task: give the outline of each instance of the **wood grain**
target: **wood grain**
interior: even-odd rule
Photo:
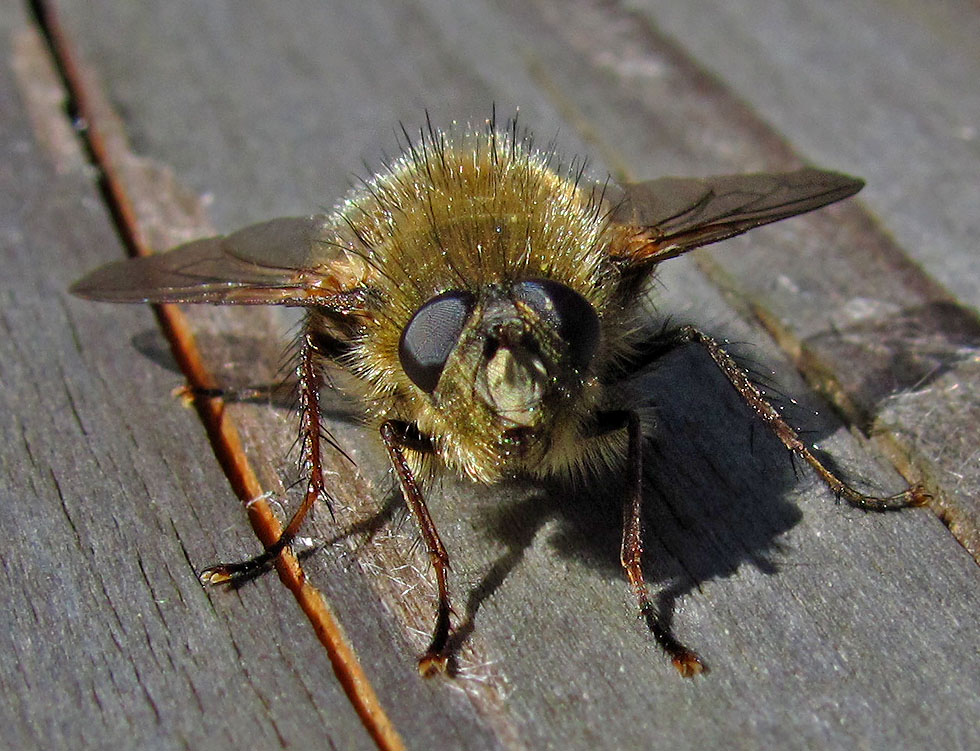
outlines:
[[[181,407],[170,393],[175,383],[173,367],[150,310],[133,308],[114,315],[66,296],[65,287],[85,269],[123,253],[102,201],[61,105],[47,49],[14,5],[2,11],[4,67],[0,70],[3,256],[2,416],[4,440],[0,522],[4,541],[2,591],[4,601],[0,677],[3,689],[4,748],[133,748],[230,747],[276,748],[290,744],[334,742],[345,747],[374,747],[335,681],[308,681],[313,675],[330,676],[330,664],[298,608],[278,600],[279,587],[271,580],[256,584],[250,601],[234,596],[214,601],[201,589],[188,556],[215,555],[229,543],[224,511],[210,500],[229,497],[228,487],[193,412]],[[157,357],[140,357],[133,345],[149,347]]]
[[[828,252],[776,255],[754,246],[750,257],[719,255],[717,269],[752,306],[758,306],[776,334],[817,385],[831,393],[856,423],[875,433],[897,466],[939,488],[936,506],[963,545],[980,560],[980,456],[977,437],[980,372],[976,355],[980,345],[980,274],[976,273],[980,218],[973,208],[980,199],[980,157],[976,148],[980,98],[975,82],[980,72],[979,21],[973,3],[950,0],[926,6],[870,0],[799,7],[757,0],[699,6],[696,16],[687,5],[643,0],[627,4],[643,21],[656,23],[780,131],[790,135],[807,159],[859,173],[869,183],[859,199],[873,212],[873,224],[852,215]],[[810,249],[822,240],[812,232]]]
[[[345,401],[331,399],[331,430],[357,465],[331,454],[336,519],[321,511],[308,530],[321,543],[303,562],[307,577],[336,611],[386,715],[409,748],[969,747],[977,742],[977,564],[929,510],[873,516],[842,507],[803,469],[797,477],[779,445],[763,433],[703,355],[685,351],[636,386],[653,439],[648,456],[648,576],[662,592],[679,637],[701,652],[713,672],[695,682],[678,679],[636,619],[617,562],[619,511],[615,481],[566,491],[518,485],[487,490],[448,478],[431,492],[433,514],[450,549],[461,642],[459,678],[424,682],[413,671],[431,619],[433,589],[411,525],[401,514],[377,439],[351,421]],[[63,292],[73,277],[120,249],[109,232],[104,205],[78,166],[73,183],[53,192],[40,129],[22,117],[18,174],[40,174],[32,195],[2,192],[24,249],[4,298],[5,326],[24,337],[4,341],[4,418],[15,435],[45,435],[5,447],[4,498],[47,498],[45,540],[23,525],[36,513],[5,502],[6,582],[21,581],[0,668],[23,747],[125,745],[124,727],[138,745],[363,747],[371,742],[333,678],[329,662],[289,593],[271,575],[235,592],[200,589],[194,572],[206,564],[258,550],[192,416],[168,396],[180,382],[144,310],[71,301]],[[660,34],[645,13],[614,3],[375,2],[355,4],[210,2],[57,4],[65,38],[116,112],[89,126],[123,130],[114,157],[144,170],[119,171],[134,210],[133,229],[156,248],[173,241],[173,231],[208,232],[202,204],[220,232],[270,216],[323,209],[343,194],[350,172],[363,173],[393,149],[395,123],[475,121],[516,107],[544,144],[559,128],[562,151],[592,155],[596,171],[641,177],[789,167],[807,157],[819,120],[784,134],[700,66],[699,55]],[[948,496],[974,500],[969,477],[956,488],[947,460],[967,461],[976,431],[951,404],[973,405],[969,351],[974,345],[969,301],[940,287],[906,261],[908,253],[860,207],[844,207],[757,232],[700,257],[666,263],[653,314],[694,323],[743,344],[737,349],[800,404],[789,411],[846,472],[881,490],[898,490],[904,482],[860,430],[848,431],[794,373],[793,359],[832,393],[856,428],[922,433],[912,463]],[[270,380],[290,324],[279,311],[187,309],[185,313],[216,380],[233,385]],[[288,508],[293,415],[276,402],[227,404],[255,474]],[[933,320],[920,369],[937,357],[945,368],[918,390],[892,356]],[[71,544],[78,549],[72,584],[39,599],[37,585]],[[43,600],[47,621],[74,624],[73,640],[31,627],[23,616]],[[61,462],[68,515],[37,458]],[[27,405],[50,402],[66,425],[53,429]],[[863,297],[908,317],[877,319],[856,305]],[[24,212],[35,194],[60,207],[64,215]],[[42,291],[56,298],[61,321],[45,321]],[[56,273],[29,264],[34,248],[44,248]],[[91,234],[76,214],[85,206],[101,229]],[[65,597],[74,589],[94,592],[82,608]],[[77,665],[64,645],[78,644],[90,660]],[[75,698],[50,707],[37,697],[65,694]],[[112,504],[85,503],[110,486]],[[67,337],[35,348],[26,343],[58,334]],[[823,157],[821,166],[864,169]]]

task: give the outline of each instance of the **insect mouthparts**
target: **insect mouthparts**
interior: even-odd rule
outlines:
[[[515,340],[511,332],[517,327],[523,330],[523,326],[505,326],[496,350],[485,363],[478,394],[497,414],[507,422],[516,426],[533,427],[539,420],[541,402],[545,395],[550,378],[548,369],[541,357],[532,349],[523,345],[519,337]]]

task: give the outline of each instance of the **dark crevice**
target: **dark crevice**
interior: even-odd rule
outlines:
[[[28,11],[46,42],[54,66],[66,93],[65,113],[73,125],[88,161],[96,170],[98,188],[120,242],[131,257],[149,254],[138,237],[138,223],[124,183],[114,169],[112,154],[99,128],[99,111],[90,97],[82,71],[58,19],[54,4],[42,0],[27,0]],[[198,393],[194,403],[216,457],[235,493],[245,503],[261,496],[261,489],[242,451],[236,429],[224,418],[224,401],[214,397],[215,383],[200,358],[193,336],[179,311],[173,306],[153,305],[153,311],[175,358],[193,393]],[[316,635],[324,646],[339,681],[368,732],[382,751],[401,749],[404,745],[382,708],[339,625],[319,592],[306,582],[305,576],[292,556],[284,556],[276,563],[280,578],[293,594],[309,619]],[[267,545],[277,538],[280,530],[278,521],[266,503],[248,503],[249,517],[257,536]]]
[[[130,256],[139,255],[138,246],[131,223],[127,219],[112,185],[103,167],[105,155],[93,139],[90,129],[89,111],[79,79],[77,66],[63,43],[63,36],[50,3],[39,0],[27,0],[27,5],[31,16],[47,44],[56,71],[66,95],[64,103],[65,112],[78,136],[88,161],[97,171],[97,187],[112,218],[112,224],[120,241]]]

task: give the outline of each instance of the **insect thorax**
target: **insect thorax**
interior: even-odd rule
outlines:
[[[607,247],[622,240],[621,230],[609,226],[592,191],[579,186],[576,175],[565,175],[527,145],[498,134],[468,134],[451,139],[433,135],[347,199],[336,217],[337,241],[362,258],[371,269],[370,317],[355,341],[350,360],[352,372],[363,382],[365,403],[375,423],[393,418],[414,424],[433,441],[437,454],[451,467],[484,483],[515,474],[566,472],[587,461],[592,449],[578,448],[580,428],[604,399],[596,369],[622,345],[618,333],[624,312],[612,300],[618,278]],[[407,375],[398,356],[403,332],[422,307],[435,297],[456,291],[471,301],[470,315],[434,389],[427,393]],[[521,292],[527,293],[529,279],[539,286],[557,283],[593,310],[597,323],[595,355],[585,367],[573,369],[565,355],[551,355],[564,345],[548,332],[547,316],[522,308]],[[512,343],[501,347],[499,330],[516,325],[530,344]],[[487,318],[498,314],[506,323],[494,329]]]

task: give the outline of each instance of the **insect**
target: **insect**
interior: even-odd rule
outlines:
[[[835,493],[857,507],[882,509],[922,503],[927,496],[919,486],[890,497],[873,497],[854,490],[823,465],[716,340],[691,326],[653,332],[644,324],[643,291],[661,262],[701,246],[847,198],[862,188],[860,179],[810,168],[782,174],[753,174],[694,179],[670,177],[632,184],[588,183],[582,166],[559,167],[553,154],[540,153],[513,121],[500,130],[490,121],[485,129],[439,131],[428,125],[402,156],[348,195],[331,214],[275,219],[227,235],[191,242],[165,253],[113,263],[91,273],[71,287],[75,294],[94,300],[135,303],[276,304],[306,308],[297,359],[305,497],[276,542],[251,560],[207,568],[201,580],[215,585],[255,574],[292,543],[314,502],[327,496],[321,464],[320,394],[328,362],[346,371],[368,422],[377,428],[407,505],[420,530],[439,589],[432,641],[418,663],[423,675],[446,671],[452,626],[447,553],[428,510],[423,490],[432,473],[441,467],[487,485],[510,477],[582,477],[591,471],[626,472],[621,560],[626,576],[650,631],[685,677],[702,672],[702,660],[659,624],[641,567],[642,430],[637,413],[624,399],[624,383],[671,349],[691,342],[703,347],[743,399],[793,453],[808,462]]]

